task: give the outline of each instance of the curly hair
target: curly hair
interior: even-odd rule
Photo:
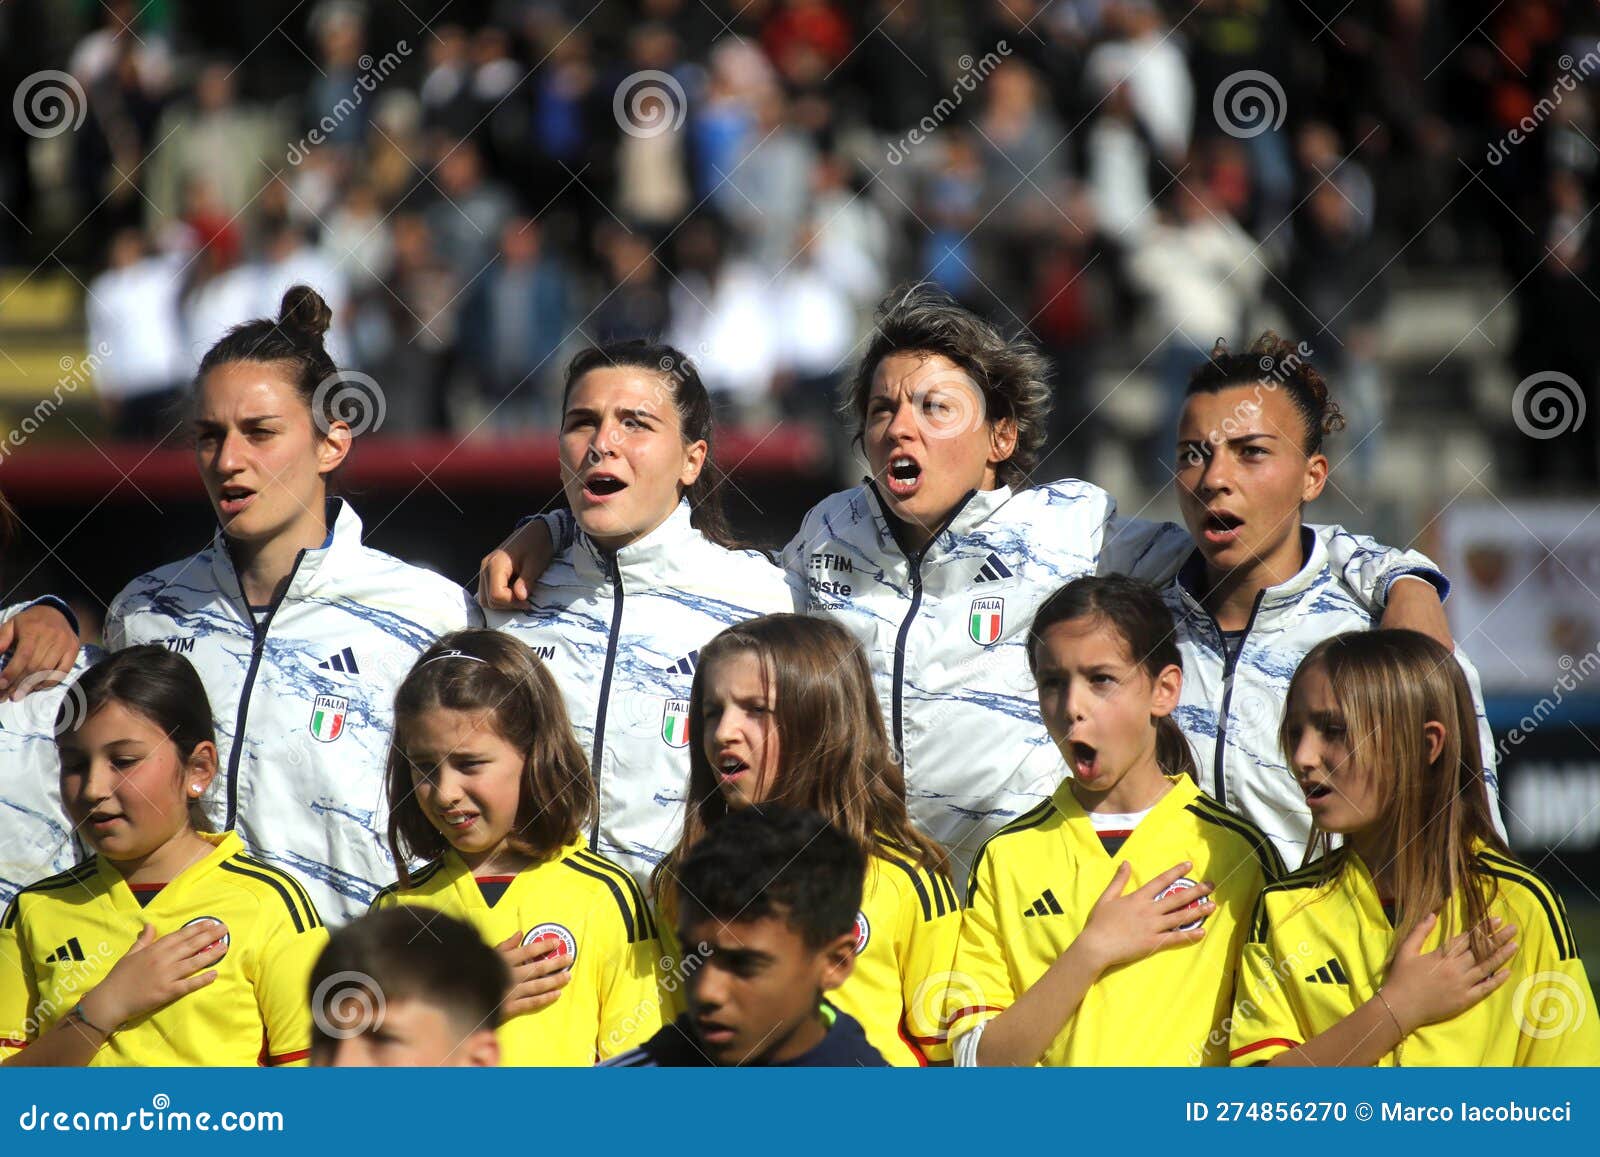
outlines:
[[[997,481],[1009,487],[1025,481],[1036,464],[1047,434],[1046,423],[1053,399],[1046,358],[1027,339],[1007,339],[996,327],[926,282],[899,287],[882,300],[875,316],[872,337],[850,380],[841,411],[854,426],[854,441],[861,444],[875,372],[884,358],[902,352],[942,356],[965,371],[981,389],[988,423],[1009,418],[1016,426],[1016,444],[1011,456],[997,467]]]
[[[1209,359],[1194,370],[1186,390],[1186,396],[1202,393],[1217,393],[1226,388],[1242,385],[1256,385],[1268,389],[1283,388],[1306,426],[1303,447],[1308,456],[1322,453],[1324,436],[1345,429],[1345,419],[1338,406],[1330,397],[1328,385],[1321,374],[1307,359],[1311,352],[1304,342],[1294,345],[1267,329],[1242,353],[1230,352],[1225,341],[1217,340]]]

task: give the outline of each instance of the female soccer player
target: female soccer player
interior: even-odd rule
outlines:
[[[1232,1006],[1236,968],[1249,917],[1262,886],[1282,872],[1281,860],[1261,832],[1199,791],[1187,742],[1172,719],[1183,677],[1170,618],[1155,589],[1130,578],[1113,576],[1076,579],[1046,601],[1029,630],[1029,651],[1043,723],[1073,773],[1053,797],[988,840],[974,869],[949,997],[950,1033],[959,1063],[985,1065],[1221,1065],[1227,1062],[1226,1018]]]
[[[662,1023],[654,972],[660,948],[644,895],[628,872],[589,850],[584,833],[595,804],[595,786],[552,675],[523,644],[494,630],[471,630],[447,635],[421,657],[396,694],[394,742],[388,760],[389,840],[401,879],[378,896],[377,906],[414,905],[440,910],[471,924],[506,959],[514,983],[502,1007],[501,1063],[511,1065],[589,1065],[645,1042]],[[405,867],[418,859],[431,861],[415,873]]]
[[[681,840],[654,876],[664,926],[671,928],[682,909],[676,890],[677,871],[694,847],[731,809],[774,804],[815,811],[858,843],[868,868],[857,923],[855,971],[829,998],[861,1023],[871,1044],[892,1064],[910,1066],[950,1059],[941,1028],[942,998],[962,922],[944,850],[912,825],[905,806],[902,782],[872,692],[871,675],[858,643],[836,622],[791,614],[778,614],[755,619],[720,633],[702,650],[689,705],[694,728],[685,824]]]
[[[1241,354],[1220,347],[1193,375],[1177,433],[1176,487],[1184,519],[1195,545],[1188,561],[1163,591],[1177,623],[1186,679],[1177,718],[1195,748],[1203,786],[1218,801],[1255,822],[1273,839],[1287,863],[1298,867],[1307,849],[1312,817],[1277,746],[1276,735],[1290,676],[1313,645],[1336,634],[1377,626],[1372,610],[1341,581],[1323,540],[1302,522],[1305,506],[1323,492],[1330,470],[1322,437],[1343,428],[1343,418],[1307,353],[1267,332]],[[1472,689],[1492,815],[1498,826],[1492,741],[1474,668],[1459,650],[1455,653]]]
[[[490,615],[490,623],[527,643],[555,674],[598,784],[599,804],[589,834],[591,848],[632,871],[641,884],[677,838],[688,771],[688,699],[698,651],[718,630],[766,612],[792,610],[795,599],[784,573],[758,552],[737,549],[723,515],[712,463],[712,419],[709,395],[691,362],[671,346],[632,342],[582,351],[567,368],[559,449],[564,488],[577,531],[539,579],[523,612]]]
[[[1316,861],[1263,890],[1250,924],[1230,1034],[1234,1064],[1510,1066],[1600,1064],[1600,1016],[1560,898],[1539,875],[1512,858],[1491,822],[1473,702],[1465,676],[1448,651],[1431,639],[1408,631],[1368,631],[1327,638],[1310,651],[1291,680],[1280,741],[1314,821]],[[1343,847],[1330,849],[1333,835],[1343,836]]]
[[[277,1065],[303,1061],[309,1048],[308,978],[327,937],[312,901],[298,879],[247,854],[237,833],[212,833],[198,802],[219,768],[210,707],[200,676],[185,659],[157,646],[139,646],[96,663],[77,683],[82,722],[60,730],[60,789],[67,813],[95,854],[80,865],[22,889],[0,920],[0,1058],[15,1065]]]
[[[384,843],[383,767],[388,745],[393,692],[418,654],[441,634],[482,620],[464,590],[438,575],[361,545],[361,521],[349,503],[329,496],[331,478],[351,449],[352,430],[341,406],[339,372],[323,347],[331,312],[316,291],[298,285],[285,293],[279,319],[258,319],[234,328],[207,353],[198,372],[193,420],[197,465],[220,526],[210,548],[135,579],[116,597],[107,615],[106,636],[110,649],[156,641],[191,658],[211,691],[223,766],[215,787],[219,810],[258,856],[304,875],[319,908],[339,921],[360,914],[396,872]]]
[[[1037,716],[1025,653],[1026,625],[1047,596],[1073,577],[1115,571],[1164,583],[1193,545],[1180,526],[1119,519],[1109,494],[1074,478],[1034,486],[1029,475],[1043,443],[1050,397],[1043,359],[1030,344],[1005,339],[994,327],[937,292],[918,287],[887,299],[847,393],[847,405],[872,472],[862,485],[824,500],[809,512],[783,559],[795,582],[806,584],[806,609],[836,616],[865,648],[892,743],[902,762],[911,817],[964,867],[985,837],[1051,794],[1064,770]],[[1376,608],[1390,596],[1405,615],[1420,601],[1442,623],[1435,592],[1425,582],[1394,583],[1401,576],[1433,568],[1422,555],[1392,551],[1334,528],[1318,530],[1346,583]],[[539,573],[549,549],[532,523],[504,549],[485,558],[483,592],[488,604],[513,597],[512,577]]]

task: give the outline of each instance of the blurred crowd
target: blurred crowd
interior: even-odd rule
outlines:
[[[1583,346],[1600,312],[1590,281],[1598,151],[1591,74],[1564,92],[1557,82],[1599,49],[1594,5],[1539,0],[1354,0],[1339,7],[1260,0],[864,0],[638,0],[450,5],[426,28],[390,3],[321,2],[285,23],[299,70],[251,63],[252,45],[186,28],[176,6],[107,0],[65,66],[87,91],[90,115],[73,137],[64,188],[92,245],[88,328],[113,349],[100,384],[125,435],[159,435],[162,407],[228,324],[274,311],[284,286],[306,280],[334,304],[337,357],[383,384],[390,431],[509,429],[552,422],[562,362],[586,343],[659,333],[691,354],[730,419],[824,414],[876,300],[898,280],[931,278],[1008,329],[1032,332],[1069,388],[1108,368],[1139,368],[1161,386],[1140,430],[1111,429],[1088,389],[1059,389],[1054,442],[1070,461],[1095,437],[1161,433],[1189,370],[1219,337],[1238,344],[1269,321],[1306,343],[1335,386],[1363,455],[1375,454],[1387,388],[1380,388],[1376,329],[1396,273],[1485,269],[1503,276],[1519,308],[1514,370],[1568,372],[1593,396],[1597,361]],[[1570,464],[1548,443],[1526,469],[1594,477],[1593,441]],[[1496,162],[1485,150],[1533,114],[1538,127]]]

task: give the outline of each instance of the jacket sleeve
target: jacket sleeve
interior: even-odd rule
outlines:
[[[1419,552],[1388,547],[1368,536],[1355,534],[1338,525],[1310,524],[1310,528],[1322,542],[1327,552],[1330,570],[1341,578],[1347,588],[1374,613],[1381,613],[1387,602],[1393,583],[1404,577],[1420,578],[1433,585],[1442,603],[1447,598],[1450,587],[1448,580],[1429,557]]]

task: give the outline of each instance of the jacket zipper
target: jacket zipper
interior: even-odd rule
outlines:
[[[599,801],[604,737],[608,702],[623,613],[624,593],[620,578],[620,569],[614,555],[608,561],[608,576],[612,581],[615,589],[613,614],[598,700],[591,761],[596,797],[596,805],[590,833],[590,848],[598,852],[601,809]]]
[[[263,654],[267,635],[271,622],[292,586],[295,575],[307,551],[303,549],[297,553],[282,593],[274,599],[261,622],[257,623],[237,570],[235,576],[247,620],[251,623],[253,636],[251,658],[239,699],[228,767],[227,810],[225,830],[236,828],[239,769],[242,757],[249,702]]]
[[[1223,675],[1223,695],[1219,712],[1214,757],[1214,797],[1218,803],[1227,807],[1225,769],[1227,726],[1233,688],[1233,679],[1238,660],[1248,642],[1249,635],[1267,590],[1263,589],[1257,592],[1249,618],[1236,648],[1230,650],[1225,636],[1215,618],[1206,611],[1225,656]]]
[[[907,762],[903,733],[903,685],[906,655],[906,643],[910,630],[919,611],[922,597],[922,581],[920,569],[927,552],[978,492],[973,490],[968,492],[931,536],[920,550],[908,556],[912,593],[911,604],[899,627],[896,640],[893,670],[891,710],[893,736],[896,754],[904,774]],[[893,525],[875,483],[868,483],[886,521]],[[894,535],[897,546],[900,539]]]

